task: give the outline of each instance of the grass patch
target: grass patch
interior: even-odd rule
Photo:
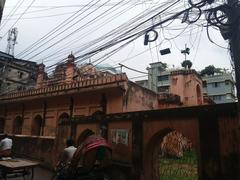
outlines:
[[[196,180],[198,179],[197,168],[197,160],[196,153],[193,151],[187,151],[189,152],[185,152],[182,158],[178,158],[162,157],[160,159],[160,180]]]

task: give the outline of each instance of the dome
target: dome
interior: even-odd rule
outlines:
[[[72,54],[71,54],[67,57],[70,58],[76,59],[75,58],[73,54]]]

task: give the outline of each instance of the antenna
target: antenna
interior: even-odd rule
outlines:
[[[11,29],[8,31],[8,36],[7,40],[8,42],[6,50],[6,53],[14,56],[14,48],[17,43],[16,41],[17,39],[18,31],[16,27]]]

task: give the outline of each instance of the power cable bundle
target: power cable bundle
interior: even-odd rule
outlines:
[[[80,6],[83,7],[67,19],[54,28],[48,33],[18,54],[19,57],[26,58],[32,60],[39,56],[38,62],[47,59],[48,65],[46,69],[48,73],[54,72],[55,67],[64,61],[67,54],[73,49],[73,53],[76,57],[76,63],[84,64],[85,62],[91,58],[95,58],[92,63],[96,65],[108,59],[112,56],[143,35],[148,31],[152,29],[174,29],[176,30],[180,28],[181,32],[173,37],[169,38],[164,37],[162,41],[166,40],[169,41],[178,37],[184,33],[190,33],[191,36],[196,28],[198,34],[199,32],[200,26],[212,26],[219,27],[223,24],[227,26],[225,7],[221,5],[217,7],[207,9],[206,7],[212,6],[212,0],[187,0],[188,4],[188,8],[180,4],[180,0],[173,1],[173,0],[155,6],[155,8],[151,7],[146,12],[142,12],[133,18],[114,29],[111,30],[104,35],[76,46],[76,47],[71,46],[78,43],[91,34],[110,22],[116,17],[128,11],[139,2],[132,3],[129,1],[124,0],[120,1],[88,21],[84,24],[76,27],[83,19],[89,18],[88,16],[97,12],[98,9],[110,3],[110,0],[98,5],[99,1],[93,0],[85,6]],[[113,15],[108,20],[96,26],[89,31],[79,34],[85,29],[91,27],[90,25],[104,18],[109,14]],[[186,19],[181,22],[188,22],[185,27],[168,28],[176,20],[183,17]],[[88,12],[92,6],[99,6],[94,11]],[[63,32],[69,30],[74,27],[76,28],[63,36]],[[207,21],[201,18],[203,13],[208,15],[206,17]],[[49,60],[50,57],[57,62],[51,64]],[[123,6],[127,7],[118,12],[114,9],[119,9]],[[189,27],[198,22],[197,27]],[[88,14],[83,17],[80,17],[84,13]],[[47,55],[46,52],[50,52]],[[161,18],[160,21],[157,19]],[[158,47],[159,45],[154,46]]]

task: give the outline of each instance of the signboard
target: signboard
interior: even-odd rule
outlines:
[[[111,138],[112,144],[119,144],[119,143],[123,144],[128,145],[128,130],[126,129],[111,129]]]

